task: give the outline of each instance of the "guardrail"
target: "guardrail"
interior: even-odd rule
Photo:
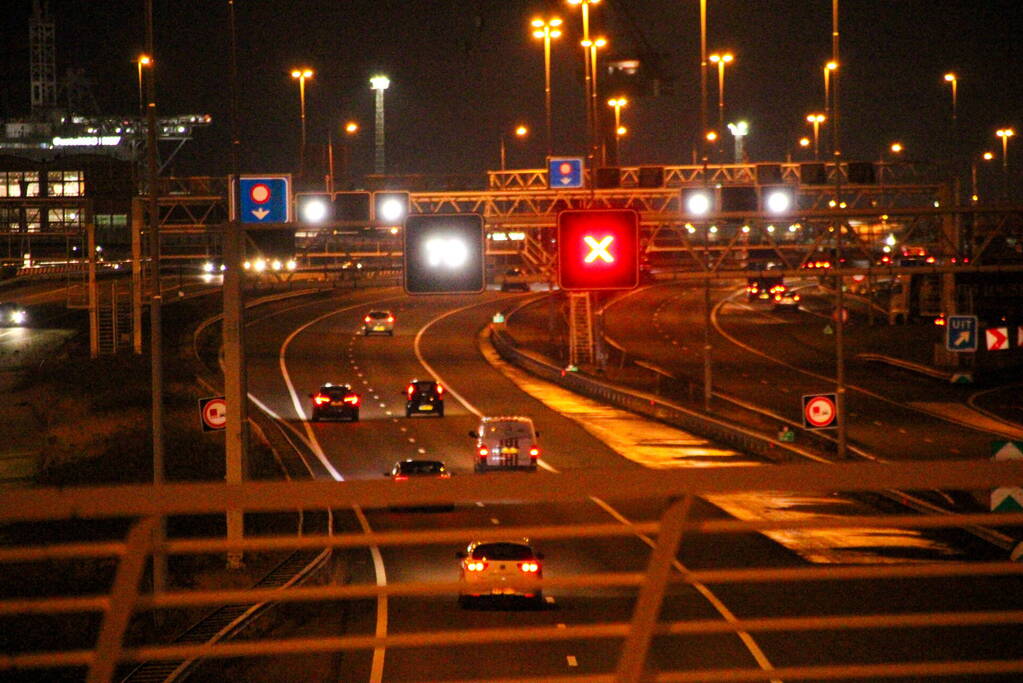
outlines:
[[[65,650],[40,650],[24,642],[0,656],[0,672],[34,671],[46,677],[86,666],[89,681],[109,681],[120,662],[266,656],[389,648],[417,648],[503,642],[542,642],[602,639],[622,644],[615,672],[559,677],[564,681],[618,681],[630,683],[651,679],[646,662],[652,637],[736,633],[802,634],[808,631],[875,630],[889,638],[893,628],[1023,624],[1023,610],[946,610],[815,616],[736,616],[722,621],[660,612],[667,587],[678,584],[694,586],[738,584],[954,577],[965,591],[968,577],[1023,576],[1023,564],[1011,562],[910,563],[905,565],[761,567],[691,570],[678,564],[677,549],[683,535],[761,532],[784,529],[938,528],[987,522],[1006,525],[1023,523],[1020,513],[931,516],[820,517],[777,521],[695,520],[688,516],[692,496],[748,492],[782,491],[799,493],[953,486],[984,489],[1023,479],[1023,460],[995,462],[944,462],[938,463],[747,466],[715,468],[580,470],[563,473],[476,475],[396,484],[387,480],[181,484],[24,490],[0,494],[0,524],[26,524],[62,520],[134,519],[125,535],[94,542],[31,544],[0,549],[0,564],[25,568],[44,566],[50,571],[91,559],[117,563],[107,594],[34,597],[9,595],[0,601],[0,615],[9,634],[18,632],[20,620],[38,621],[83,613],[97,615],[93,635]],[[206,644],[124,643],[130,621],[153,612],[205,605],[267,601],[300,603],[396,596],[450,595],[453,603],[460,583],[442,580],[238,590],[184,590],[153,594],[139,589],[147,557],[155,551],[178,555],[238,551],[456,545],[493,534],[492,528],[428,529],[325,535],[254,537],[228,543],[224,538],[175,538],[154,544],[152,531],[159,516],[223,513],[227,507],[252,512],[303,509],[363,509],[450,503],[471,506],[480,498],[480,476],[486,477],[486,500],[531,504],[564,501],[643,499],[674,500],[658,520],[623,523],[542,524],[502,529],[504,536],[540,539],[593,539],[640,535],[652,548],[645,573],[604,571],[513,582],[516,587],[551,590],[630,588],[638,591],[632,618],[626,622],[593,622],[466,630],[439,627],[380,636],[337,634]],[[937,661],[925,658],[909,661],[715,670],[660,671],[655,680],[791,680],[1023,673],[1023,658],[979,658],[966,661]],[[551,680],[536,676],[518,681]]]

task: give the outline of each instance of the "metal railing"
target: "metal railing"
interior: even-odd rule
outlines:
[[[202,644],[125,643],[125,632],[134,614],[191,607],[253,602],[304,603],[396,596],[456,595],[460,585],[453,581],[412,581],[379,585],[372,583],[235,590],[177,590],[153,595],[139,590],[147,558],[156,550],[174,555],[205,555],[235,550],[345,549],[372,546],[401,547],[463,543],[465,539],[492,534],[491,528],[428,529],[328,535],[260,536],[230,543],[221,538],[174,538],[154,545],[152,531],[159,516],[222,513],[227,507],[252,513],[281,510],[375,508],[446,503],[471,505],[480,498],[479,475],[395,484],[389,481],[252,482],[235,485],[209,483],[22,490],[0,495],[0,524],[78,519],[131,519],[125,536],[102,541],[9,546],[0,549],[1,565],[45,563],[51,568],[90,557],[116,561],[116,571],[106,594],[6,598],[0,601],[0,618],[12,629],[20,618],[56,618],[69,613],[98,614],[94,647],[57,651],[21,650],[0,655],[0,671],[37,671],[41,676],[64,667],[88,667],[90,681],[109,681],[119,663],[202,658],[260,657],[387,648],[418,648],[504,642],[542,642],[596,639],[621,642],[621,655],[614,673],[558,678],[569,681],[850,679],[867,677],[980,675],[1023,672],[1023,659],[922,660],[764,668],[646,672],[647,656],[653,637],[721,633],[788,633],[928,627],[970,627],[1023,624],[1023,610],[935,610],[930,612],[741,617],[721,621],[660,613],[665,592],[672,585],[776,584],[790,582],[956,577],[961,586],[970,577],[1021,576],[1023,564],[1007,561],[734,568],[699,570],[680,569],[676,557],[682,536],[776,531],[782,529],[936,528],[982,524],[1020,525],[1021,514],[829,516],[776,521],[698,520],[687,515],[692,496],[751,492],[853,492],[892,488],[989,488],[1023,479],[1023,460],[994,462],[751,466],[658,470],[579,470],[562,473],[486,475],[488,500],[514,500],[522,504],[633,499],[674,500],[659,519],[629,523],[542,524],[503,529],[502,534],[540,539],[589,539],[642,536],[652,547],[645,572],[589,572],[513,582],[524,589],[573,589],[634,588],[638,594],[631,621],[468,630],[444,628],[379,636],[342,634],[316,637],[255,638],[241,642]]]

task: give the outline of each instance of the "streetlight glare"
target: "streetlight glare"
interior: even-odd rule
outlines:
[[[312,69],[306,68],[300,69],[292,69],[291,74],[292,78],[299,79],[310,79],[314,73]]]
[[[993,159],[994,159],[994,155],[991,151],[987,151],[983,153],[982,158],[985,160],[989,161]]]
[[[468,247],[463,240],[451,237],[438,236],[427,239],[424,244],[425,258],[428,265],[433,268],[443,267],[450,269],[458,269],[463,267],[468,260],[469,252]]]
[[[387,223],[400,222],[404,214],[404,206],[403,202],[395,198],[391,198],[382,202],[379,207],[380,215]]]
[[[346,133],[351,134],[357,133],[359,130],[359,124],[354,121],[350,121],[345,124],[344,129]]]
[[[524,125],[518,125],[515,130],[515,134],[520,137],[522,137],[528,134],[528,127]]]
[[[891,152],[898,154],[902,152],[904,148],[900,142],[893,142],[890,147]]]
[[[768,211],[774,214],[782,214],[788,212],[792,205],[792,198],[789,192],[782,190],[774,190],[767,196],[766,204]]]
[[[949,72],[951,73],[946,73],[944,76],[944,80],[947,82],[953,82],[957,80],[957,77],[955,73]]]
[[[628,131],[628,129],[624,126],[619,126],[616,130],[616,134],[619,136],[625,136]]]
[[[370,78],[371,89],[376,90],[386,90],[390,84],[389,78],[384,75],[377,75]]]
[[[313,199],[304,203],[302,210],[302,220],[307,223],[313,224],[320,223],[328,216],[328,210],[327,201],[320,199]]]
[[[838,67],[838,63],[834,61],[830,61],[825,64],[825,69],[829,71],[833,71],[837,69]]]
[[[699,216],[707,214],[711,208],[711,198],[709,194],[705,192],[700,191],[689,194],[686,200],[686,208],[689,214]]]
[[[718,136],[717,132],[712,130],[706,133],[705,137],[708,142],[713,142],[717,140]]]
[[[799,141],[799,145],[804,148],[809,147],[811,143],[810,139],[806,137],[802,137]]]

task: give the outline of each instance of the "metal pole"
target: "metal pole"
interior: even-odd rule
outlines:
[[[153,479],[155,487],[161,487],[165,481],[163,412],[161,293],[160,270],[160,245],[157,188],[157,162],[156,99],[155,82],[156,60],[154,46],[153,13],[153,0],[146,0],[146,49],[152,60],[147,85],[147,175],[149,243],[151,275],[150,332],[152,410]],[[166,555],[158,551],[153,558],[153,583],[154,593],[164,592],[166,583]],[[165,520],[160,516],[154,532],[155,546],[159,547],[165,533]]]
[[[551,48],[550,27],[545,27],[544,49],[545,59],[545,100],[547,155],[548,157],[552,156],[552,119],[551,72]]]
[[[836,406],[838,414],[838,432],[837,456],[840,461],[846,457],[847,443],[847,423],[844,351],[844,335],[845,317],[843,283],[842,276],[837,276],[836,293],[835,337],[836,347]],[[832,91],[834,101],[832,110],[833,116],[832,125],[833,150],[835,167],[836,207],[841,207],[841,179],[840,164],[841,154],[839,130],[839,78],[836,70]],[[832,60],[839,65],[839,0],[832,0]],[[836,265],[839,271],[842,267],[842,242],[844,221],[836,221]]]
[[[592,116],[591,97],[592,77],[590,68],[589,49],[589,21],[588,8],[589,0],[583,0],[582,5],[583,38],[584,75],[587,130],[587,156],[589,161],[588,165],[591,173],[591,188],[596,185],[595,159],[593,155],[594,143],[593,120]]]
[[[143,265],[141,236],[144,208],[141,198],[135,198],[132,203],[131,230],[131,248],[132,270],[131,278],[132,296],[132,327],[133,351],[135,355],[141,355],[143,351],[143,315],[142,311],[143,289],[144,283],[142,269]]]
[[[96,252],[94,214],[90,203],[85,208],[85,223],[87,235],[88,263],[88,301],[90,336],[90,357],[94,359],[99,356],[99,306],[96,276]],[[116,321],[116,303],[114,309],[115,313],[114,317]]]
[[[704,359],[704,410],[708,412],[711,410],[711,405],[713,389],[712,376],[711,314],[710,273],[711,259],[709,249],[709,226],[704,227],[704,257],[706,261],[704,265],[707,275],[704,280],[704,347],[703,351]],[[704,167],[706,171],[706,161]]]
[[[700,110],[700,128],[698,132],[697,148],[701,151],[701,156],[705,156],[707,125],[707,80],[706,76],[707,66],[706,32],[707,16],[706,0],[700,0],[700,57],[701,61],[700,72],[701,101]]]
[[[299,171],[299,176],[304,178],[305,166],[306,136],[306,121],[305,102],[304,89],[305,75],[299,76],[300,92],[300,106],[301,128],[300,162]]]
[[[724,79],[725,63],[723,57],[718,63],[719,81],[718,118],[718,127],[719,141],[723,139],[723,132],[725,128],[724,123]]]
[[[232,170],[228,191],[232,194],[231,203],[235,210],[229,221],[225,232],[224,257],[226,267],[223,284],[223,299],[224,311],[223,332],[225,395],[227,410],[225,432],[225,470],[227,484],[241,484],[244,478],[247,441],[247,377],[244,362],[244,315],[242,281],[242,259],[243,231],[237,212],[240,202],[237,170],[240,147],[237,117],[237,78],[235,14],[233,0],[229,0],[230,10],[232,123]],[[243,511],[236,509],[227,509],[227,537],[229,541],[239,540],[244,536]],[[243,552],[230,550],[227,555],[227,568],[239,569],[243,567]]]

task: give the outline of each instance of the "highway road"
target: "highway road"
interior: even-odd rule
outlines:
[[[467,435],[479,414],[530,414],[541,432],[543,478],[573,468],[621,469],[643,466],[715,466],[749,459],[684,433],[595,405],[491,362],[479,348],[478,332],[496,311],[516,298],[489,292],[481,296],[406,297],[397,290],[371,290],[311,301],[296,301],[251,315],[246,332],[250,393],[309,442],[316,476],[341,480],[378,478],[398,459],[419,457],[443,459],[456,476],[479,476],[480,501],[448,512],[403,512],[369,509],[339,516],[342,528],[369,530],[487,527],[500,539],[502,527],[542,523],[651,520],[663,510],[666,501],[611,500],[529,506],[487,500],[486,475],[472,475],[472,442]],[[950,628],[929,628],[655,638],[649,665],[657,669],[758,668],[845,663],[1020,657],[1021,644],[1005,627]],[[195,679],[394,681],[423,680],[490,680],[526,676],[586,675],[614,671],[621,642],[608,640],[403,649],[349,654],[295,657],[199,668]],[[1019,580],[986,578],[675,586],[665,602],[661,619],[729,619],[754,616],[857,614],[968,609],[1021,609],[1023,597]],[[364,634],[531,625],[553,626],[629,620],[635,595],[630,589],[548,591],[544,609],[459,609],[454,595],[357,601],[346,605],[289,606],[274,635]],[[759,534],[701,536],[683,539],[677,568],[795,567],[815,563],[881,563],[1003,558],[1001,554],[956,534],[895,533],[870,529],[844,533],[770,538]],[[453,581],[457,578],[455,545],[346,552],[347,579],[353,582]],[[644,571],[650,540],[633,535],[603,540],[555,540],[542,542],[547,577],[598,571]],[[779,496],[698,502],[693,513],[700,519],[774,511],[774,515],[864,514],[864,504],[832,496],[798,498]],[[325,381],[352,383],[364,396],[361,422],[308,422],[309,395]],[[432,376],[449,388],[445,418],[405,418],[402,391],[408,379]],[[654,321],[659,305],[653,292],[635,294],[635,313],[609,318],[616,333],[669,352]],[[395,337],[361,337],[360,319],[371,308],[390,308],[397,317]],[[770,366],[753,358],[737,358],[721,368],[754,387]],[[973,453],[965,429],[956,446]]]
[[[989,458],[991,439],[1023,438],[1023,426],[1004,421],[1012,417],[1013,393],[1007,386],[979,391],[969,385],[958,385],[873,362],[861,361],[846,351],[848,440],[885,459]],[[713,389],[752,402],[796,422],[801,422],[801,396],[835,391],[835,336],[824,332],[830,321],[831,302],[809,283],[802,286],[804,296],[799,311],[773,311],[764,304],[747,302],[741,283],[712,289]],[[657,364],[681,377],[695,378],[703,385],[703,289],[670,284],[637,290],[617,300],[607,308],[606,327],[609,337],[622,340],[632,356]],[[853,302],[851,325],[866,326],[866,316]],[[975,394],[983,413],[969,406]]]

